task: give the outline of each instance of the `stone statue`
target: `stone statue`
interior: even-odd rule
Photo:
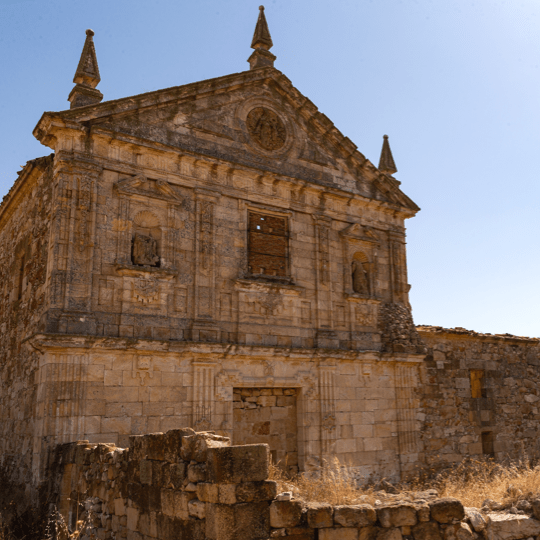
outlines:
[[[136,232],[133,241],[133,257],[132,255],[133,264],[137,265],[152,266],[158,266],[159,258],[157,251],[157,244],[156,240],[149,236],[146,236]]]
[[[361,261],[355,259],[352,263],[352,283],[354,292],[359,294],[368,295],[370,294],[369,279],[369,275]]]

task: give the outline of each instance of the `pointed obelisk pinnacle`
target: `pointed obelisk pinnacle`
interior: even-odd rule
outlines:
[[[397,170],[392,154],[388,140],[388,136],[384,134],[384,139],[381,154],[378,168],[383,172],[391,175],[397,172]]]
[[[102,101],[103,95],[96,87],[100,81],[100,77],[96,54],[93,40],[94,32],[89,29],[86,32],[86,39],[80,59],[73,81],[76,85],[72,90],[68,98],[71,104],[70,108],[74,108],[98,103]]]
[[[259,6],[260,11],[252,41],[251,48],[255,49],[248,60],[251,70],[259,68],[269,67],[273,67],[276,56],[269,52],[269,49],[272,48],[273,44],[264,12],[264,6]]]

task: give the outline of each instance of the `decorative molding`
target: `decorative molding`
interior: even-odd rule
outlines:
[[[183,198],[175,186],[163,180],[150,180],[142,173],[132,177],[122,179],[115,183],[113,189],[119,196],[141,198],[144,200],[150,198],[162,200],[170,204],[182,204]]]
[[[216,364],[208,362],[193,362],[193,428],[199,431],[205,431],[213,429],[214,403],[216,395],[215,390],[215,374]]]

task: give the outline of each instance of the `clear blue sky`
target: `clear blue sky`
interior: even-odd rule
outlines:
[[[452,327],[459,326],[484,332],[540,336],[540,186],[538,164],[540,137],[540,2],[536,0],[275,0],[266,2],[266,13],[277,57],[276,66],[377,165],[383,134],[388,133],[403,189],[423,210],[408,222],[408,258],[413,310],[416,323]],[[245,70],[260,0],[154,0],[150,3],[137,0],[0,0],[0,196],[9,190],[21,165],[30,159],[50,153],[34,139],[31,132],[44,110],[64,110],[87,29],[92,27],[102,79],[99,88],[108,100]]]

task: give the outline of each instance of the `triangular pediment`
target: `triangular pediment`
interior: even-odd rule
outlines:
[[[180,149],[185,152],[206,156],[258,169],[274,175],[288,176],[354,193],[414,211],[418,209],[414,203],[402,193],[396,180],[378,171],[334,125],[275,68],[264,68],[115,101],[45,115],[56,115],[65,120],[85,123],[99,129]],[[34,133],[39,138],[39,124]]]

